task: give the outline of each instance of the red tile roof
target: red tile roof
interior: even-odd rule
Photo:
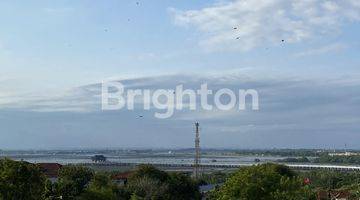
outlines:
[[[57,163],[40,163],[36,164],[38,165],[42,173],[44,173],[45,176],[49,178],[57,178],[59,174],[59,172],[62,167],[62,165]]]
[[[128,177],[133,173],[129,171],[127,172],[119,173],[112,176],[112,179],[115,180],[119,180],[128,179]]]

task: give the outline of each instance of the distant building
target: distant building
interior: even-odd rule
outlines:
[[[341,152],[337,153],[333,152],[335,153],[328,153],[329,156],[355,156],[360,155],[360,153],[354,152]]]
[[[92,161],[97,163],[98,162],[105,162],[106,161],[106,157],[103,155],[96,155],[92,157],[91,156]]]
[[[132,173],[133,172],[127,171],[129,172],[118,173],[112,176],[111,178],[113,182],[119,185],[126,185],[129,177]]]
[[[37,165],[40,169],[41,172],[53,183],[58,181],[58,178],[60,170],[62,167],[62,165],[57,163],[38,163]]]
[[[349,191],[343,190],[345,191],[334,191],[331,190],[327,191],[318,191],[317,196],[317,200],[350,200],[351,195]]]

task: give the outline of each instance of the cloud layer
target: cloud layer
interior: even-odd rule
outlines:
[[[175,23],[179,25],[193,26],[201,32],[200,44],[207,49],[218,50],[241,50],[246,51],[259,46],[274,45],[279,45],[282,41],[290,43],[296,43],[316,38],[320,38],[324,35],[335,34],[340,32],[340,27],[349,22],[360,20],[360,3],[356,0],[344,0],[340,1],[334,0],[234,0],[216,4],[202,9],[181,11],[173,9]]]
[[[100,100],[101,84],[93,84],[74,89],[61,96],[42,99],[41,98],[18,102],[14,101],[1,109],[0,131],[3,138],[0,145],[9,146],[19,138],[29,138],[25,145],[36,146],[39,142],[46,147],[100,147],[104,146],[119,147],[191,147],[193,138],[192,131],[193,121],[200,121],[202,128],[202,146],[207,147],[233,147],[237,148],[284,147],[312,147],[325,148],[342,147],[346,142],[349,148],[360,148],[358,143],[360,118],[358,114],[360,107],[360,77],[341,77],[329,80],[321,80],[287,77],[278,77],[262,79],[241,74],[231,74],[233,75],[211,76],[181,75],[150,77],[120,80],[126,88],[139,89],[174,89],[176,85],[183,84],[185,89],[198,89],[202,83],[208,83],[210,89],[215,91],[221,88],[229,88],[233,90],[244,89],[257,89],[260,95],[260,111],[254,111],[249,110],[243,111],[234,110],[226,111],[205,111],[201,110],[191,111],[187,109],[176,111],[172,118],[164,120],[156,119],[154,115],[155,110],[144,111],[141,104],[137,103],[133,111],[124,110],[116,111],[101,111]],[[112,138],[122,138],[116,141]],[[139,115],[145,116],[139,119]]]

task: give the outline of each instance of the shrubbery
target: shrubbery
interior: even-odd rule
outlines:
[[[74,200],[121,200],[136,199],[167,200],[165,199],[177,200],[200,199],[200,195],[197,183],[188,176],[180,173],[167,173],[149,165],[142,165],[137,168],[129,179],[127,186],[116,185],[110,178],[110,174],[102,173],[95,173],[90,169],[83,167],[69,165],[63,167],[60,171],[59,178],[57,182],[53,184],[42,174],[37,166],[31,163],[14,161],[7,159],[2,159],[0,162],[0,200],[51,200],[55,199]]]
[[[224,184],[224,185],[217,190],[212,192],[211,199],[230,200],[236,199],[253,200],[304,200],[315,199],[315,194],[311,191],[309,187],[303,184],[303,180],[287,167],[281,165],[271,164],[265,164],[261,165],[240,169],[229,178]]]
[[[181,173],[167,173],[156,168],[150,165],[140,165],[130,176],[126,185],[117,185],[110,178],[110,174],[98,172],[96,173],[87,168],[69,165],[62,168],[59,175],[59,179],[56,183],[52,183],[44,177],[37,166],[33,164],[21,161],[14,161],[7,159],[2,159],[0,162],[0,200],[53,200],[57,199],[72,200],[182,200],[194,200],[201,199],[199,188],[199,183],[224,183],[208,194],[208,199],[230,200],[234,199],[255,200],[309,200],[315,198],[315,192],[320,189],[327,190],[345,189],[350,192],[356,197],[360,197],[360,175],[357,173],[345,173],[326,171],[313,171],[297,173],[282,165],[272,164],[265,164],[242,168],[232,174],[220,173],[219,172],[203,176],[203,179],[195,181],[190,177]],[[305,184],[304,179],[310,180]]]

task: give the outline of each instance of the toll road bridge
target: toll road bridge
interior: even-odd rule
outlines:
[[[289,167],[290,168],[296,170],[318,170],[318,169],[338,171],[360,171],[360,166],[354,166],[336,165],[332,165],[310,164],[295,164],[279,163],[277,164],[282,164]],[[123,163],[109,162],[106,162],[102,163],[84,163],[84,165],[91,166],[110,166],[114,167],[119,166],[136,166],[142,164],[149,164],[157,167],[166,168],[179,168],[190,169],[194,167],[194,164],[185,164],[163,163]],[[206,169],[232,169],[250,166],[261,164],[264,164],[262,163],[240,163],[238,164],[201,164],[200,167]]]

